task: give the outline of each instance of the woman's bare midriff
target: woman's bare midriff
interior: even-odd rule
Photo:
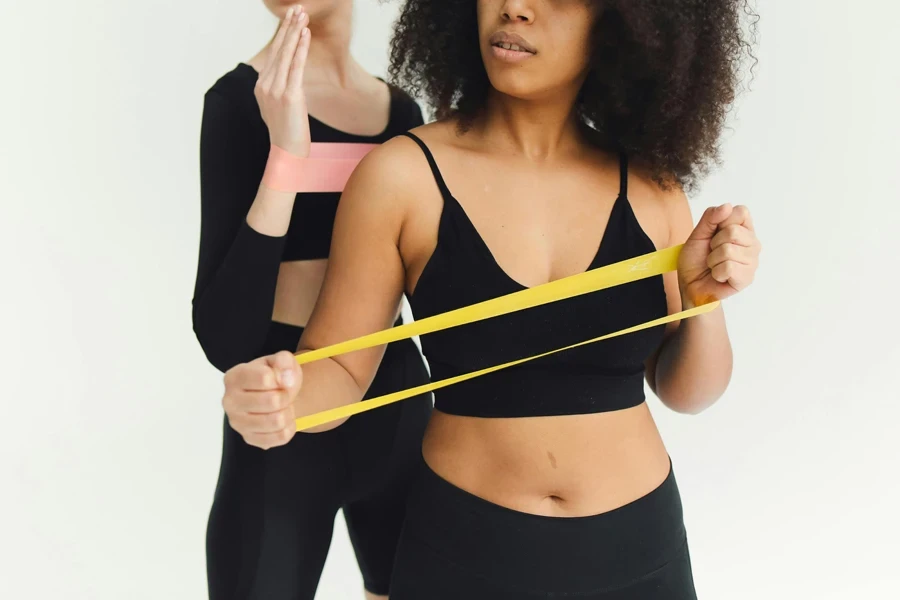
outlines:
[[[629,409],[588,415],[519,418],[480,418],[455,416],[435,411],[427,429],[423,446],[424,459],[436,473],[454,485],[492,503],[525,513],[558,517],[575,517],[595,515],[615,509],[646,495],[664,482],[670,467],[668,455],[646,403]]]

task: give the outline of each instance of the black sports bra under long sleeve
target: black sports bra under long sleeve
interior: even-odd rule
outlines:
[[[271,333],[276,283],[280,262],[327,258],[339,193],[302,194],[297,197],[287,235],[274,238],[257,232],[245,220],[257,192],[268,156],[269,144],[268,132],[253,94],[258,72],[243,62],[215,83],[205,94],[200,144],[201,226],[199,256],[192,311],[194,331],[209,361],[221,371],[261,355]],[[424,122],[418,104],[399,89],[391,87],[391,105],[389,121],[384,131],[374,136],[362,136],[344,133],[310,117],[310,133],[313,142],[351,143],[381,143]]]

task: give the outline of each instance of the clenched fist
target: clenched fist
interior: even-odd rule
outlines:
[[[302,383],[302,370],[291,353],[285,351],[236,366],[226,372],[223,405],[231,427],[241,434],[246,443],[264,449],[287,444],[296,433],[294,403]]]
[[[755,234],[750,213],[746,207],[726,204],[707,209],[684,245],[679,257],[678,274],[683,306],[687,309],[715,300],[723,300],[747,287],[753,281],[757,268],[761,245]]]

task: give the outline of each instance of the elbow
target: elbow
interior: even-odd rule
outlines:
[[[713,405],[719,398],[701,398],[697,397],[693,398],[661,398],[660,399],[665,406],[674,412],[685,415],[698,415]]]
[[[194,329],[195,335],[204,354],[208,362],[219,371],[223,373],[242,361],[237,360],[229,353],[222,350],[222,345],[214,342],[206,332],[207,330],[195,323]]]
[[[730,370],[718,377],[704,378],[686,382],[670,382],[666,386],[663,381],[658,385],[657,396],[666,407],[680,414],[689,415],[697,415],[705,411],[717,403],[727,389],[731,374]]]
[[[729,386],[733,371],[733,363],[729,350],[728,355],[713,363],[693,361],[687,364],[680,362],[675,364],[664,359],[655,365],[653,377],[647,377],[652,390],[666,407],[680,414],[695,415],[702,413],[718,402]]]
[[[230,336],[226,335],[226,328],[220,323],[212,322],[206,318],[202,311],[198,311],[195,304],[192,316],[193,331],[208,362],[219,371],[223,373],[235,366],[249,360],[246,352],[241,352],[237,345],[227,342]]]

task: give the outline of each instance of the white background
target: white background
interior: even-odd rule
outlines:
[[[268,39],[275,25],[259,1],[2,2],[0,40],[4,65],[0,98],[0,287],[2,402],[0,445],[0,598],[197,599],[205,596],[204,530],[219,463],[221,377],[205,361],[191,331],[190,306],[199,231],[198,140],[202,93],[223,73],[254,54]],[[691,201],[696,215],[709,204],[727,201],[750,205],[765,249],[756,285],[726,304],[737,363],[733,384],[719,404],[700,417],[677,417],[651,401],[673,458],[684,500],[700,599],[898,599],[898,450],[900,338],[896,315],[900,220],[898,184],[899,10],[894,2],[794,0],[762,3],[758,73],[751,92],[742,97],[726,145],[726,163]],[[389,25],[396,9],[358,0],[355,54],[373,72],[384,73]],[[360,598],[361,582],[340,518],[319,598]]]

